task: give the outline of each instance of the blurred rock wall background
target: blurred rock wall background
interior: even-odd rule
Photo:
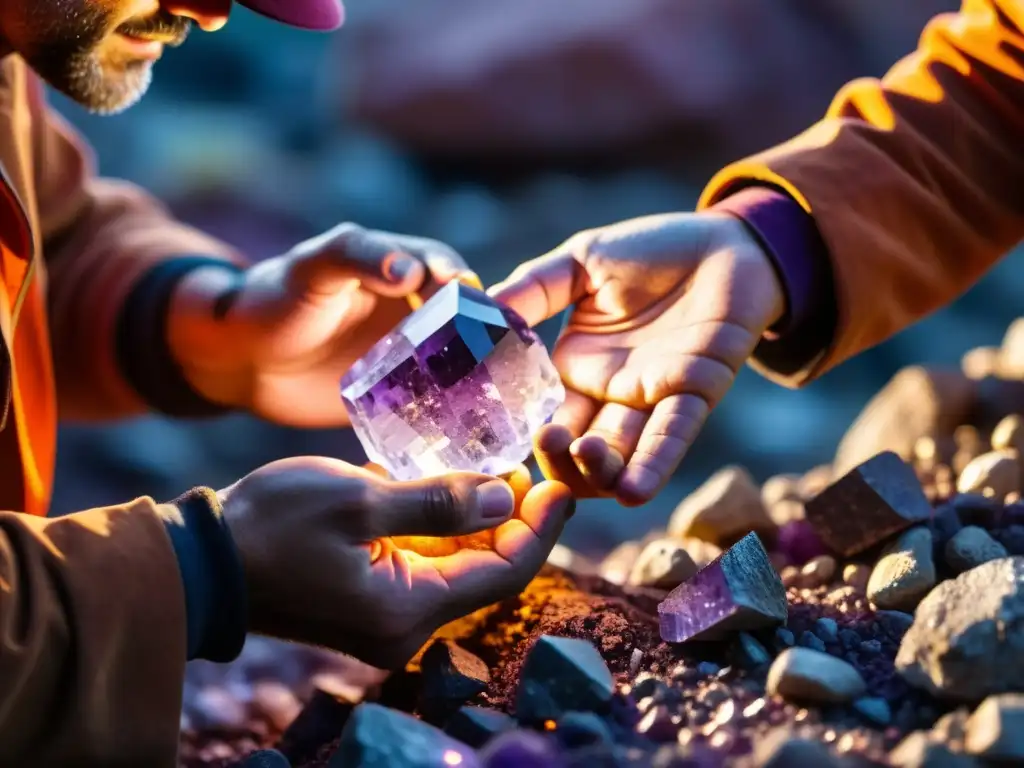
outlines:
[[[499,5],[483,0],[350,0],[348,25],[334,37],[287,30],[239,9],[224,32],[198,35],[159,64],[154,89],[140,105],[118,117],[99,119],[55,97],[55,102],[93,141],[104,173],[135,180],[168,201],[181,216],[239,245],[255,258],[266,258],[343,220],[445,240],[461,250],[488,283],[500,279],[520,261],[541,254],[578,230],[641,214],[691,209],[706,178],[717,166],[785,138],[819,116],[838,87],[855,76],[880,74],[911,49],[928,17],[957,7],[955,0],[563,0],[527,0]],[[971,346],[996,345],[1023,303],[1024,279],[1020,255],[1013,255],[956,304],[799,392],[780,389],[746,370],[712,419],[670,489],[651,505],[628,512],[606,502],[587,502],[569,526],[564,543],[594,555],[663,521],[682,496],[725,463],[745,464],[758,480],[780,471],[803,471],[830,458],[844,429],[871,395],[900,367],[913,361],[954,365]],[[359,445],[349,432],[285,430],[241,416],[207,423],[171,423],[154,417],[104,428],[68,426],[62,431],[55,513],[144,494],[167,499],[199,483],[222,487],[266,460],[314,452],[360,461]]]

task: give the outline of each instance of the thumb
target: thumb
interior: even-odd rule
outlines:
[[[355,279],[375,293],[394,298],[405,296],[419,289],[426,276],[426,266],[405,248],[399,239],[386,233],[364,229],[354,224],[343,224],[323,234],[300,244],[289,254],[295,259],[292,270],[293,285],[301,292],[316,295],[332,295],[342,290]]]
[[[492,528],[510,518],[515,510],[515,497],[512,487],[508,483],[493,477],[468,473],[460,473],[408,482],[381,481],[371,499],[370,514],[363,518],[371,522],[367,534],[372,537],[395,536],[428,536],[447,537],[465,535]]]
[[[579,237],[575,237],[549,253],[522,264],[514,270],[506,280],[492,286],[488,291],[489,295],[517,312],[531,327],[563,311],[584,295],[587,282],[585,271],[576,254],[586,251]]]

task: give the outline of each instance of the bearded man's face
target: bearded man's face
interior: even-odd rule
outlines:
[[[151,82],[153,65],[166,47],[175,47],[183,43],[192,25],[190,5],[200,8],[216,4],[226,11],[230,9],[230,0],[183,0],[179,2],[162,2],[158,0],[0,0],[0,33],[7,45],[20,55],[50,85],[93,112],[107,114],[120,112],[136,103],[146,92]]]

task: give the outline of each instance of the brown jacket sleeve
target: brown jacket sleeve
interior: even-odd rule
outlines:
[[[145,498],[120,506],[96,509],[54,519],[0,511],[0,766],[146,766],[150,768],[171,768],[176,762],[186,644],[184,595],[175,555],[162,519],[178,510]]]
[[[823,120],[787,143],[725,168],[712,179],[698,205],[704,209],[746,183],[768,183],[783,189],[814,218],[831,259],[839,317],[831,346],[810,368],[784,382],[798,385],[825,372],[859,352],[882,341],[963,293],[1024,236],[1024,4],[1017,0],[964,0],[960,12],[937,17],[925,29],[916,52],[899,62],[882,80],[864,79],[849,83],[836,97]]]
[[[46,105],[41,87],[34,76],[30,78],[32,120],[36,130],[35,148],[36,190],[49,285],[50,326],[53,341],[59,399],[62,418],[103,419],[132,415],[145,409],[141,397],[128,385],[118,366],[114,349],[118,314],[135,284],[158,263],[179,256],[209,256],[241,264],[243,259],[227,245],[174,220],[161,204],[132,184],[97,177],[92,153],[61,116]]]

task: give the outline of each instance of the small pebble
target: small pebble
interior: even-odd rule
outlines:
[[[988,493],[1000,499],[1009,493],[1021,490],[1020,465],[1016,451],[1000,450],[982,454],[970,461],[960,474],[957,483],[957,490],[961,493]]]
[[[802,586],[806,588],[814,588],[829,584],[834,576],[837,568],[836,560],[828,555],[820,555],[807,562],[800,571],[800,581]]]
[[[848,564],[843,570],[842,578],[844,583],[849,586],[862,593],[865,591],[870,576],[871,570],[869,566],[862,564]]]
[[[721,669],[720,665],[710,662],[705,661],[698,664],[697,669],[700,676],[715,676]]]
[[[755,668],[770,661],[771,657],[767,650],[758,640],[748,633],[742,631],[737,637],[738,652],[742,659],[744,665],[750,668]]]
[[[817,636],[827,643],[838,641],[838,626],[836,621],[830,618],[822,617],[815,622],[815,627],[814,631]]]
[[[910,529],[901,534],[894,544],[887,548],[872,572],[867,589],[867,598],[879,608],[905,610],[914,608],[935,585],[937,579],[933,556],[933,538],[927,527],[919,526]]]
[[[629,673],[631,677],[636,675],[639,669],[643,659],[643,651],[638,648],[634,648],[631,654],[629,668]]]
[[[994,429],[991,436],[991,445],[994,451],[1010,450],[1016,452],[1019,457],[1024,455],[1024,420],[1018,414],[1012,414],[1003,418]]]
[[[1016,693],[1004,693],[990,696],[983,701],[967,721],[966,729],[965,748],[968,753],[983,757],[987,761],[999,761],[1017,765],[1024,764],[1024,694]]]
[[[870,639],[862,642],[858,645],[859,650],[867,654],[871,654],[873,655],[881,653],[882,649],[882,645],[880,641],[876,639]]]
[[[793,646],[795,643],[795,638],[792,631],[784,627],[780,627],[776,629],[775,636],[776,647],[787,648]]]
[[[898,744],[889,755],[892,765],[896,768],[977,768],[977,762],[971,757],[953,752],[945,745],[931,740],[926,732],[918,731],[909,735]]]
[[[855,631],[843,628],[838,633],[839,639],[845,649],[850,649],[857,648],[862,641],[861,635]]]
[[[872,723],[883,727],[889,725],[892,719],[892,715],[890,707],[888,703],[885,699],[877,697],[862,697],[854,701],[852,706],[859,714]]]
[[[783,652],[773,663],[768,673],[767,692],[789,699],[839,703],[850,701],[863,695],[866,690],[866,684],[858,671],[849,663],[824,653],[806,648],[792,648]]]
[[[944,559],[951,569],[958,574],[976,567],[992,560],[1007,557],[1008,553],[1005,547],[997,541],[984,529],[976,526],[968,526],[963,528],[950,539],[945,546]]]
[[[799,645],[803,647],[812,649],[817,651],[824,652],[826,648],[825,643],[816,634],[806,629],[801,635],[799,639]]]
[[[801,584],[801,573],[799,569],[793,566],[785,566],[780,573],[780,578],[783,584],[787,589],[797,587]]]

